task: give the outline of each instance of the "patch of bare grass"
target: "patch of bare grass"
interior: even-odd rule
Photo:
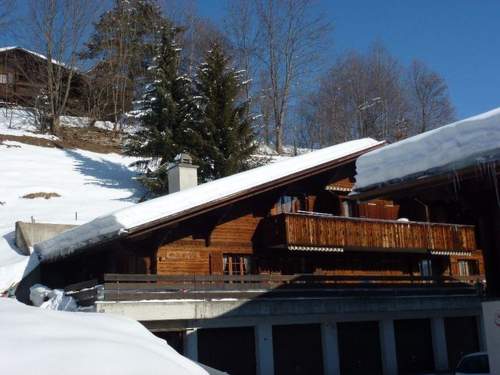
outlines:
[[[55,197],[59,197],[61,196],[57,193],[53,192],[35,192],[37,193],[32,193],[22,196],[22,198],[29,199],[41,198],[48,199]]]

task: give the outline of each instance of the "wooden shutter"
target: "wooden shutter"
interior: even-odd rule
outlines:
[[[222,253],[216,252],[211,252],[210,255],[210,274],[218,275],[222,275],[223,273],[223,257]]]

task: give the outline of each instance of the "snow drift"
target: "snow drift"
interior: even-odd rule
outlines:
[[[195,187],[137,204],[101,217],[79,227],[67,231],[51,239],[35,245],[35,250],[42,261],[49,261],[69,255],[76,250],[127,234],[129,230],[154,221],[174,217],[179,214],[193,209],[207,203],[221,201],[251,189],[294,174],[364,151],[382,144],[372,139],[367,138],[340,144],[256,168],[200,185]]]
[[[12,299],[0,298],[0,350],[1,356],[0,373],[13,375],[18,374],[36,374],[43,375],[72,374],[76,375],[101,374],[126,374],[199,375],[208,373],[196,364],[179,354],[164,341],[156,337],[137,322],[129,319],[107,314],[68,312],[48,310],[27,306]]]
[[[500,159],[500,108],[429,131],[365,154],[358,158],[356,165],[357,170],[355,191],[364,191],[385,184],[389,184],[436,174],[453,171],[491,161]]]

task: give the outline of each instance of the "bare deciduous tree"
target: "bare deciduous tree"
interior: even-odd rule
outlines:
[[[269,82],[269,87],[266,91],[269,96],[272,109],[272,117],[274,125],[275,145],[277,151],[282,152],[284,128],[290,101],[295,89],[317,63],[319,56],[323,50],[324,43],[331,29],[330,23],[326,21],[321,13],[315,11],[316,2],[312,0],[257,0],[258,28],[260,32],[260,48],[258,53]]]
[[[422,62],[415,60],[410,67],[408,77],[408,87],[409,97],[413,108],[412,112],[413,114],[412,118],[414,127],[413,132],[420,133],[438,127],[454,120],[454,110],[449,98],[447,83],[436,73],[432,71]]]
[[[65,112],[77,69],[78,53],[89,26],[94,18],[96,10],[96,2],[91,0],[32,0],[30,4],[30,11],[33,41],[36,48],[46,56],[46,90],[45,95],[46,107],[45,119],[51,132],[57,135],[60,125],[60,118]]]
[[[152,64],[154,49],[159,30],[167,24],[156,1],[129,0],[131,1],[115,0],[112,8],[102,14],[94,26],[94,31],[89,39],[85,44],[85,48],[81,55],[83,59],[100,61],[90,73],[99,80],[103,80],[107,83],[101,88],[107,88],[107,94],[109,101],[106,111],[106,117],[114,121],[116,130],[123,114],[131,110],[133,100],[141,97],[144,83],[148,74],[146,68]],[[102,86],[98,81],[96,86]]]
[[[225,22],[225,32],[232,46],[233,52],[237,66],[243,71],[245,80],[251,81],[258,71],[258,61],[257,57],[258,45],[259,31],[257,23],[257,17],[255,5],[255,1],[251,0],[230,0],[228,3],[228,13]],[[249,99],[252,85],[245,85],[245,92],[246,98]]]
[[[309,112],[315,113],[315,119],[318,129],[315,142],[320,146],[324,146],[362,137],[370,137],[389,140],[398,138],[398,128],[407,120],[407,100],[402,78],[403,69],[397,61],[379,44],[375,44],[366,56],[353,51],[338,59],[334,65],[322,78],[317,92],[313,92],[314,101],[309,100],[315,111],[309,108]],[[307,126],[307,122],[303,120],[303,126]]]
[[[321,79],[318,89],[302,100],[300,114],[302,133],[306,138],[304,145],[313,144],[317,146],[324,146],[362,137],[370,137],[392,141],[425,131],[453,120],[453,108],[449,98],[446,84],[443,79],[426,67],[423,63],[415,62],[406,70],[380,43],[375,43],[367,54],[351,52],[339,58],[332,67]]]
[[[218,26],[209,19],[199,16],[195,0],[162,0],[163,8],[168,18],[175,26],[180,28],[182,32],[179,36],[179,43],[182,47],[181,58],[181,70],[191,76],[195,74],[196,69],[200,63],[204,60],[206,52],[214,42],[222,46],[226,52],[230,52],[231,48],[230,43],[227,37],[228,34],[221,31]]]

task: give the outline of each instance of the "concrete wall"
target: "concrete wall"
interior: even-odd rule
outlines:
[[[490,374],[500,374],[500,301],[490,301],[482,303],[482,325],[480,328],[482,331],[480,336],[485,336],[486,346],[489,356],[490,370]]]
[[[435,313],[472,312],[479,315],[481,309],[480,298],[476,296],[431,295],[433,296],[364,297],[299,298],[284,298],[274,299],[270,298],[240,299],[201,300],[192,299],[186,300],[122,301],[118,302],[100,301],[96,302],[96,311],[101,312],[107,312],[127,316],[140,321],[170,321],[174,324],[179,321],[198,323],[202,321],[214,322],[230,320],[262,318],[269,319],[273,317],[296,316],[302,318],[320,316],[336,316],[342,319],[348,319],[354,316],[378,316],[422,313],[426,315]]]
[[[33,245],[52,238],[59,234],[76,226],[76,225],[53,224],[41,223],[27,223],[18,221],[16,224],[16,246],[23,251],[25,255],[29,255]]]

